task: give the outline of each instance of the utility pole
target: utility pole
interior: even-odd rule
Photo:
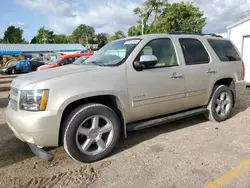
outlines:
[[[144,20],[142,16],[141,21],[142,26],[141,30],[141,34],[144,35]]]

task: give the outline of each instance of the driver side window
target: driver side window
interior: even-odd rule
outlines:
[[[141,52],[140,51],[139,57],[139,59],[141,55],[152,55],[156,56],[158,60],[157,64],[153,67],[151,68],[155,68],[166,67],[178,66],[178,64],[175,50],[173,44],[171,40],[167,38],[163,38],[165,39],[156,39],[151,41],[145,46]]]

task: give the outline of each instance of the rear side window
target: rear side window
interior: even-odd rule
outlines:
[[[179,40],[184,56],[186,64],[187,65],[205,64],[210,62],[209,56],[206,50],[203,45],[199,40],[190,38],[180,38]]]
[[[238,53],[230,41],[223,40],[209,39],[208,40],[208,41],[211,46],[221,61],[225,62],[232,61],[241,61],[241,59]]]

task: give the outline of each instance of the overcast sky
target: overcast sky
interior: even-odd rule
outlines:
[[[53,30],[57,33],[65,33],[69,34],[80,24],[84,24],[93,26],[97,32],[106,32],[110,34],[119,29],[127,32],[127,28],[135,24],[137,19],[132,10],[136,7],[141,6],[144,0],[1,0],[0,13],[0,37],[2,36],[5,29],[10,25],[15,25],[21,27],[24,31],[24,35],[29,41],[36,33],[37,29],[43,26]],[[247,16],[250,16],[250,0],[196,0],[195,4],[199,6],[201,10],[203,10],[207,19],[207,24],[203,32],[214,32],[218,33],[226,31],[227,26]],[[168,2],[179,2],[179,0],[172,0]]]

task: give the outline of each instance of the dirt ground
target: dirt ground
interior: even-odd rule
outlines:
[[[0,187],[23,187],[27,188],[54,187],[99,187],[103,188],[108,187],[159,187],[182,188],[205,187],[209,188],[216,187],[250,187],[250,107],[250,89],[247,89],[238,102],[238,106],[234,109],[232,118],[222,123],[209,122],[201,116],[197,116],[160,126],[140,131],[129,133],[127,139],[121,140],[120,144],[111,156],[101,161],[91,164],[80,164],[70,159],[65,152],[62,147],[49,150],[56,155],[52,162],[44,161],[34,156],[27,145],[17,139],[8,128],[5,122],[4,110],[8,102],[7,95],[12,78],[4,77],[0,77],[0,169]]]

